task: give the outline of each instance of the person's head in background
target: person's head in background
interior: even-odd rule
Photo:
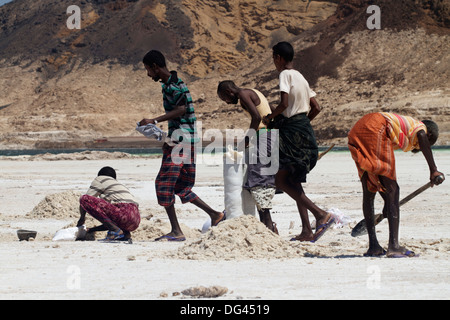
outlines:
[[[116,179],[116,172],[113,168],[106,166],[107,167],[103,167],[98,173],[98,176],[108,176],[113,178]]]
[[[273,55],[273,61],[278,72],[279,71],[280,72],[284,70],[284,69],[288,69],[292,68],[293,64],[292,63],[294,55],[294,50],[291,44],[287,42],[283,41],[276,44],[276,45],[272,47]]]

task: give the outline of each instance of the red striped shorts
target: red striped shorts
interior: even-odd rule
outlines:
[[[172,152],[173,148],[165,144],[163,148],[163,157],[161,167],[155,182],[156,191],[158,202],[161,206],[168,207],[174,204],[176,195],[180,197],[182,203],[191,202],[199,197],[192,191],[192,189],[195,183],[196,167],[195,162],[195,148],[192,146],[189,154],[181,154],[183,161],[182,163],[174,163],[172,159]]]

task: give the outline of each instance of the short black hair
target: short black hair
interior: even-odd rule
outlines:
[[[294,50],[291,44],[288,42],[283,41],[278,43],[274,46],[272,47],[273,53],[274,54],[278,55],[283,58],[286,62],[290,62],[293,60],[294,54]]]
[[[151,66],[153,65],[153,63],[160,67],[166,67],[166,63],[164,55],[159,51],[155,50],[151,50],[145,55],[143,59],[143,63],[146,65]]]
[[[422,120],[422,123],[426,126],[428,135],[429,135],[429,139],[430,145],[434,145],[436,142],[439,136],[439,130],[438,126],[434,121],[430,120]]]
[[[237,87],[233,81],[229,80],[226,80],[219,82],[217,90],[218,95],[219,94],[223,92],[223,93],[228,89],[236,88]]]
[[[98,176],[108,176],[113,178],[116,179],[116,172],[113,168],[109,167],[104,167],[98,172]]]

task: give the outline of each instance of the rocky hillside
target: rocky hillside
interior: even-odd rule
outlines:
[[[363,114],[373,111],[386,110],[437,120],[441,129],[440,144],[450,144],[450,71],[449,2],[437,0],[366,1],[360,0],[333,1],[281,0],[277,1],[199,0],[102,0],[80,1],[81,29],[68,30],[66,9],[74,1],[38,0],[16,0],[0,8],[0,148],[67,147],[91,146],[93,140],[118,136],[138,136],[134,129],[136,121],[162,113],[160,86],[147,77],[141,62],[142,56],[149,50],[155,48],[164,52],[168,58],[170,68],[179,70],[189,86],[195,101],[197,114],[204,131],[210,128],[246,128],[249,122],[238,108],[224,104],[216,97],[216,87],[219,80],[230,79],[243,86],[259,88],[275,104],[278,98],[277,75],[271,60],[271,46],[281,40],[291,41],[296,47],[296,67],[306,76],[324,110],[313,124],[322,146],[334,142],[345,145],[345,137],[352,124]],[[381,30],[368,30],[366,8],[371,3],[381,7]]]

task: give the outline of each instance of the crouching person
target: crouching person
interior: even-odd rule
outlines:
[[[131,232],[137,229],[140,223],[140,216],[138,204],[128,188],[116,180],[116,173],[114,169],[110,167],[103,167],[99,172],[97,177],[93,181],[89,189],[86,194],[80,197],[80,218],[76,226],[82,226],[85,222],[86,212],[103,224],[87,230],[88,233],[99,231],[108,231],[107,235],[104,241],[128,241],[131,237]]]

